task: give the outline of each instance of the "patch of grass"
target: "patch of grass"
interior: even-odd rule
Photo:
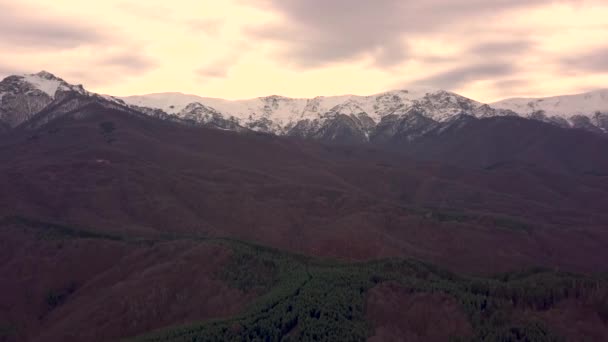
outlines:
[[[474,217],[471,216],[464,213],[455,212],[441,211],[434,210],[429,212],[426,216],[426,218],[441,222],[469,222],[474,220]]]
[[[271,286],[275,284],[279,266],[276,261],[269,258],[260,257],[255,254],[245,253],[241,253],[230,259],[232,260],[222,270],[219,274],[219,278],[225,281],[232,286],[244,291],[259,290],[268,290]]]
[[[9,340],[17,335],[17,329],[13,324],[7,323],[0,323],[0,341]]]
[[[47,294],[45,301],[48,307],[51,311],[60,306],[63,305],[70,295],[72,295],[76,291],[77,287],[76,282],[71,282],[66,288],[60,289],[50,290]]]
[[[482,214],[470,213],[458,211],[446,210],[442,210],[434,208],[425,208],[427,209],[410,210],[411,213],[417,215],[422,216],[426,219],[438,222],[476,223],[506,229],[524,231],[529,232],[533,227],[532,225],[516,218],[504,216]]]
[[[513,218],[505,217],[496,217],[494,218],[493,218],[495,226],[497,227],[509,229],[514,230],[519,230],[528,232],[532,229],[531,225],[522,221]]]
[[[5,225],[13,225],[20,226],[32,229],[36,232],[38,237],[42,239],[46,239],[50,240],[71,238],[80,239],[101,239],[117,241],[125,240],[123,237],[115,235],[95,232],[59,224],[40,221],[19,216],[4,217],[0,222],[0,226]]]

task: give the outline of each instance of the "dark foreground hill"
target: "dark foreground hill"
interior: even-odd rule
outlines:
[[[132,336],[171,325],[221,318],[228,319],[150,336],[162,340],[245,340],[269,336],[271,341],[289,337],[295,340],[336,340],[333,334],[344,330],[355,340],[376,335],[376,340],[390,340],[393,335],[415,336],[420,340],[443,340],[450,335],[491,340],[496,336],[548,338],[555,335],[605,337],[606,308],[605,279],[595,274],[607,271],[608,246],[608,178],[605,173],[608,145],[604,138],[578,137],[577,133],[526,120],[522,132],[559,134],[562,144],[548,138],[525,149],[516,138],[495,143],[496,136],[457,135],[394,151],[381,146],[335,146],[254,133],[238,133],[185,126],[91,103],[72,113],[38,126],[13,130],[0,136],[0,210],[3,248],[0,257],[3,298],[0,307],[0,337],[6,340],[103,341]],[[402,317],[429,317],[411,326],[391,316],[391,301],[413,308]],[[478,278],[455,274],[487,275],[526,269],[539,265],[550,270],[500,278]],[[512,152],[481,158],[477,146],[517,146]],[[436,314],[452,323],[435,330],[426,328]],[[592,322],[575,328],[563,328],[565,320]],[[422,146],[433,154],[431,160],[421,161]],[[476,120],[494,127],[501,133],[500,121]],[[323,261],[318,257],[338,258],[342,263]],[[280,250],[259,249],[258,245],[271,246]],[[564,272],[587,273],[580,277]]]
[[[308,257],[228,239],[209,239],[177,236],[145,240],[82,230],[76,228],[15,218],[2,222],[0,258],[3,294],[0,315],[2,341],[116,341],[129,336],[134,341],[241,341],[245,340],[338,341],[387,341],[391,340],[425,341],[468,340],[479,341],[604,341],[608,335],[608,280],[605,275],[581,276],[549,269],[532,269],[486,277],[458,275],[412,259],[395,258],[355,263],[343,263]]]

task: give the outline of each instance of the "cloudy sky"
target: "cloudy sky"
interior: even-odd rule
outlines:
[[[345,94],[370,94],[417,85],[448,89],[482,101],[491,101],[512,96],[543,96],[579,92],[608,87],[608,0],[261,0],[115,0],[93,1],[71,0],[0,0],[0,76],[47,70],[71,82],[84,84],[89,90],[118,96],[173,91],[234,99],[276,94],[297,97]]]

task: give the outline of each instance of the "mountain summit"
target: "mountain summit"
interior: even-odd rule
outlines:
[[[29,120],[36,114],[41,111],[54,101],[67,93],[71,92],[83,95],[88,94],[81,85],[73,85],[66,82],[62,79],[46,71],[42,71],[35,74],[14,75],[6,78],[0,82],[0,121],[11,127],[15,127],[24,122]]]

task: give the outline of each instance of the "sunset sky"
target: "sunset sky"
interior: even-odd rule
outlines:
[[[0,0],[0,76],[48,70],[71,83],[80,83],[92,91],[120,96],[170,91],[233,99],[247,98],[276,94],[294,97],[347,94],[366,95],[416,85],[447,89],[481,101],[491,101],[513,96],[542,96],[581,92],[608,87],[608,1],[493,0],[184,0],[162,1],[109,0],[101,1],[64,0]]]

